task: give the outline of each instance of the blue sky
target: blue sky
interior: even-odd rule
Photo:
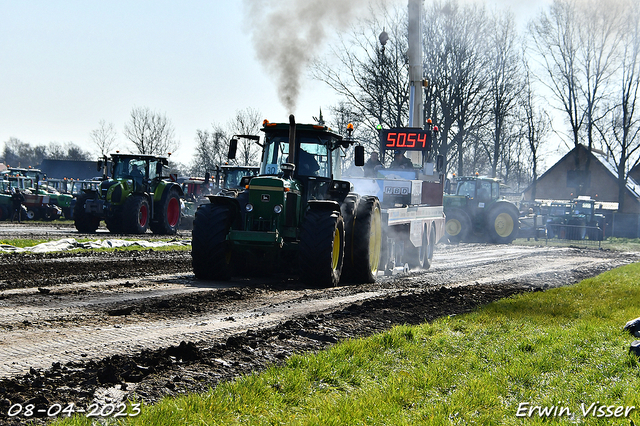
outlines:
[[[71,141],[89,150],[93,149],[89,136],[101,120],[114,123],[122,145],[127,142],[121,132],[134,106],[146,107],[164,114],[173,122],[181,147],[175,154],[179,161],[188,163],[196,130],[210,128],[212,122],[226,123],[238,109],[255,108],[274,121],[287,119],[289,113],[279,104],[274,85],[255,58],[241,1],[221,0],[215,1],[193,0],[180,1],[0,0],[0,138],[2,143],[12,137],[34,144]],[[314,99],[313,93],[326,91],[319,82],[310,81],[295,112],[309,121],[321,106],[327,108],[334,101],[327,92]]]
[[[209,129],[213,122],[224,124],[240,109],[253,107],[271,121],[284,121],[292,111],[286,111],[278,100],[275,83],[256,59],[242,0],[100,0],[0,0],[0,144],[14,137],[34,145],[52,142],[73,142],[90,151],[94,150],[89,135],[102,119],[115,125],[122,149],[127,150],[122,131],[133,107],[146,107],[166,115],[175,127],[175,135],[182,145],[173,158],[184,163],[190,162],[196,129]],[[304,84],[295,113],[299,121],[309,122],[321,106],[326,112],[338,99],[318,81],[308,80]],[[518,1],[498,0],[499,8],[508,5],[524,20],[547,0]]]

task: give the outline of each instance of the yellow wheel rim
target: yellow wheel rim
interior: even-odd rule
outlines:
[[[380,209],[376,207],[376,209],[372,212],[370,228],[369,243],[369,264],[371,272],[375,275],[377,272],[379,264],[382,238],[381,223],[381,216]]]
[[[332,257],[332,269],[335,270],[338,268],[339,260],[340,260],[341,242],[341,238],[340,231],[337,227],[334,233],[334,237]]]
[[[494,228],[497,234],[501,237],[509,237],[513,233],[514,229],[514,222],[512,217],[507,213],[500,213],[496,218],[494,224]]]
[[[452,218],[452,219],[447,220],[445,226],[447,234],[451,236],[457,236],[462,230],[462,226],[459,220],[457,219]]]

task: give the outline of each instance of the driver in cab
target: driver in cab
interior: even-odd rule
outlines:
[[[394,150],[394,159],[388,168],[393,169],[409,169],[409,170],[413,169],[413,163],[409,158],[405,157],[403,151],[399,150]]]
[[[144,175],[143,171],[140,170],[138,165],[136,164],[132,164],[131,175],[134,180],[137,184],[142,185]]]

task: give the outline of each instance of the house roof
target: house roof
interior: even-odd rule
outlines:
[[[617,168],[610,157],[606,155],[603,151],[592,149],[591,154],[598,162],[604,166],[614,179],[618,178]],[[549,173],[568,157],[574,153],[576,149],[582,149],[588,152],[588,148],[581,144],[570,151],[540,176],[537,178],[539,180]],[[635,198],[640,199],[640,183],[637,182],[629,176],[626,185],[627,188]],[[529,191],[532,185],[531,183],[522,193]]]
[[[611,158],[602,151],[598,150],[592,149],[592,153],[594,157],[598,159],[607,170],[611,173],[613,177],[617,179],[618,177],[617,167],[613,162]],[[629,190],[636,198],[640,198],[640,185],[632,177],[628,176],[626,185]]]

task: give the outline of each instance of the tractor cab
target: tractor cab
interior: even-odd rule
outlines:
[[[487,202],[496,200],[500,198],[500,185],[498,179],[488,178],[466,177],[462,177],[458,179],[455,195],[463,196],[482,202]]]
[[[112,157],[112,179],[117,181],[128,180],[133,183],[135,192],[149,191],[148,185],[153,181],[161,179],[163,174],[163,166],[168,166],[168,159],[164,157],[160,157],[143,155],[126,155],[114,154]]]
[[[260,173],[260,167],[244,166],[229,166],[225,165],[220,167],[221,176],[219,179],[221,190],[243,190],[251,177],[256,176]]]
[[[288,123],[270,123],[266,119],[263,123],[262,159],[258,175],[252,178],[248,187],[250,194],[252,188],[273,187],[286,187],[289,199],[300,197],[302,201],[301,209],[296,213],[297,219],[293,222],[298,223],[306,208],[307,200],[328,200],[343,201],[351,187],[349,182],[337,180],[341,177],[340,147],[347,147],[354,142],[333,132],[327,126],[319,125]],[[234,160],[237,140],[232,138],[228,157]],[[238,136],[258,141],[260,137],[238,135]],[[264,203],[254,204],[252,200],[250,205],[263,207]],[[258,191],[253,191],[251,198],[258,195]]]

